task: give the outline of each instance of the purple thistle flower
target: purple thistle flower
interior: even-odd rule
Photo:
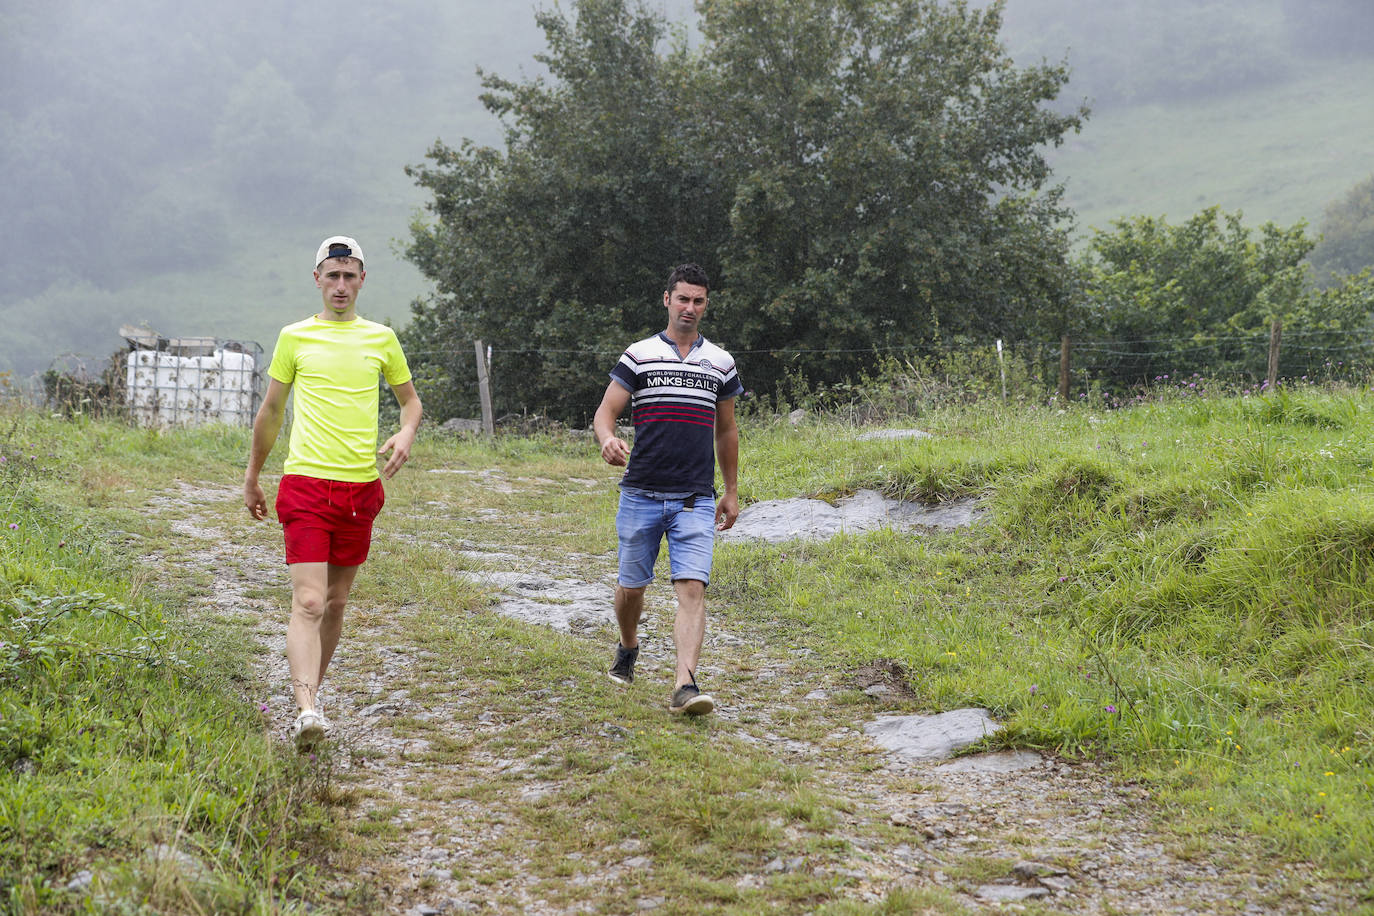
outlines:
[[[1038,692],[1038,684],[1032,684],[1029,689],[1030,695],[1036,695]]]
[[[1118,710],[1114,705],[1109,704],[1103,707],[1105,712],[1112,714],[1116,714]]]

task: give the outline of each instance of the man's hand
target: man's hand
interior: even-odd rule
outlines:
[[[626,441],[615,436],[611,436],[601,443],[601,455],[608,464],[614,466],[625,466],[630,452],[630,447]]]
[[[291,386],[274,378],[270,382],[262,403],[254,419],[251,450],[244,478],[244,502],[252,517],[258,520],[267,518],[268,508],[265,494],[259,483],[259,474],[276,440],[282,424],[287,400]]]
[[[391,452],[389,457],[381,472],[385,478],[390,479],[408,460],[415,437],[415,433],[408,428],[404,428],[387,440],[378,451],[379,456]]]
[[[265,493],[256,479],[250,480],[246,479],[244,485],[244,502],[253,519],[262,520],[266,518],[268,509]]]
[[[613,379],[608,385],[594,417],[593,429],[600,445],[601,456],[611,466],[626,466],[631,450],[629,444],[616,435],[618,418],[623,414],[631,399],[630,391]]]
[[[386,479],[391,479],[401,468],[407,462],[421,422],[423,410],[420,399],[415,390],[413,381],[408,381],[391,387],[400,408],[400,430],[385,441],[378,451],[379,456],[392,452],[381,472]]]
[[[726,492],[717,502],[716,509],[716,526],[718,530],[726,530],[732,527],[739,514],[738,498],[736,494]]]

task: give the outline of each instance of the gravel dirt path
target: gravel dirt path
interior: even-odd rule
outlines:
[[[723,704],[711,725],[714,734],[761,748],[807,770],[842,814],[824,858],[780,855],[739,871],[737,887],[761,887],[779,874],[805,873],[833,880],[830,904],[878,905],[898,887],[910,891],[914,911],[940,913],[1005,908],[1058,913],[1343,913],[1352,902],[1301,867],[1275,865],[1234,839],[1212,838],[1189,844],[1167,829],[1148,792],[1095,763],[1069,762],[1029,752],[1003,752],[940,762],[896,758],[867,739],[862,726],[904,688],[879,664],[846,683],[805,664],[804,652],[770,650],[736,617],[730,630],[710,622],[701,673]],[[533,876],[538,848],[510,843],[530,805],[567,789],[557,774],[501,752],[503,738],[536,729],[566,714],[559,700],[582,687],[575,678],[551,685],[532,677],[522,714],[487,704],[488,683],[474,682],[423,690],[423,669],[442,649],[408,643],[414,632],[406,623],[423,605],[384,608],[354,604],[322,696],[335,727],[328,775],[349,802],[337,810],[370,845],[365,855],[345,848],[329,854],[340,908],[357,912],[438,913],[703,912],[699,902],[622,894],[627,878],[658,863],[633,839],[566,865],[559,880]],[[248,523],[237,487],[182,484],[149,505],[179,536],[180,561],[215,573],[188,610],[238,624],[261,645],[252,700],[269,703],[274,728],[285,740],[291,717],[283,643],[289,589],[276,524]],[[483,526],[527,526],[531,519],[478,510],[461,513],[470,529],[461,545],[436,534],[432,547],[465,552],[467,585],[490,593],[490,612],[564,630],[585,641],[590,657],[609,656],[612,556],[565,557],[555,563],[522,552],[518,530],[479,544]],[[640,679],[667,681],[671,622],[667,588],[650,594]],[[374,551],[386,551],[417,535],[396,520],[442,516],[444,507],[392,500],[378,523]],[[610,718],[582,723],[588,748],[613,748],[624,731]],[[537,484],[488,474],[493,493]],[[837,700],[869,687],[871,706]],[[605,681],[600,667],[585,672],[586,683]]]

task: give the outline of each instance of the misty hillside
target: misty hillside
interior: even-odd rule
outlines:
[[[1318,232],[1324,207],[1374,171],[1374,110],[1368,102],[1374,90],[1374,5],[1364,0],[1157,0],[1153,2],[1092,3],[1085,0],[1006,0],[1006,45],[1020,63],[1067,60],[1073,76],[1062,98],[1070,102],[1086,99],[1094,111],[1082,133],[1050,158],[1067,191],[1067,201],[1078,212],[1080,232],[1108,228],[1112,220],[1128,214],[1166,215],[1176,223],[1211,205],[1242,211],[1251,225],[1271,220],[1288,226],[1303,218]]]
[[[396,254],[425,200],[404,173],[436,139],[501,144],[501,128],[480,105],[477,68],[516,78],[542,72],[533,56],[543,47],[530,4],[392,2],[380,7],[346,3],[322,10],[257,0],[210,8],[164,0],[127,0],[116,7],[59,1],[0,11],[0,207],[0,370],[29,375],[68,353],[82,354],[94,369],[118,344],[119,325],[143,322],[166,334],[253,339],[270,349],[278,327],[319,307],[308,263],[320,238],[342,231],[359,237],[368,255],[368,278],[359,310],[374,319],[405,323],[411,299],[426,292],[418,272]],[[1007,0],[1005,37],[1008,48],[1022,63],[1067,59],[1075,74],[1062,102],[1088,100],[1094,110],[1083,132],[1051,158],[1084,231],[1119,216],[1147,213],[1181,219],[1211,204],[1245,211],[1247,222],[1319,220],[1326,204],[1370,174],[1374,121],[1367,101],[1374,86],[1374,53],[1357,38],[1374,33],[1374,8],[1362,0],[1237,0],[1098,3],[1091,0]],[[648,4],[679,20],[691,16],[688,0],[656,0]]]

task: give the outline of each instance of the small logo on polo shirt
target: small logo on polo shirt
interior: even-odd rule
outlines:
[[[704,369],[711,371],[716,369],[708,359],[703,358],[697,362],[697,365]]]

